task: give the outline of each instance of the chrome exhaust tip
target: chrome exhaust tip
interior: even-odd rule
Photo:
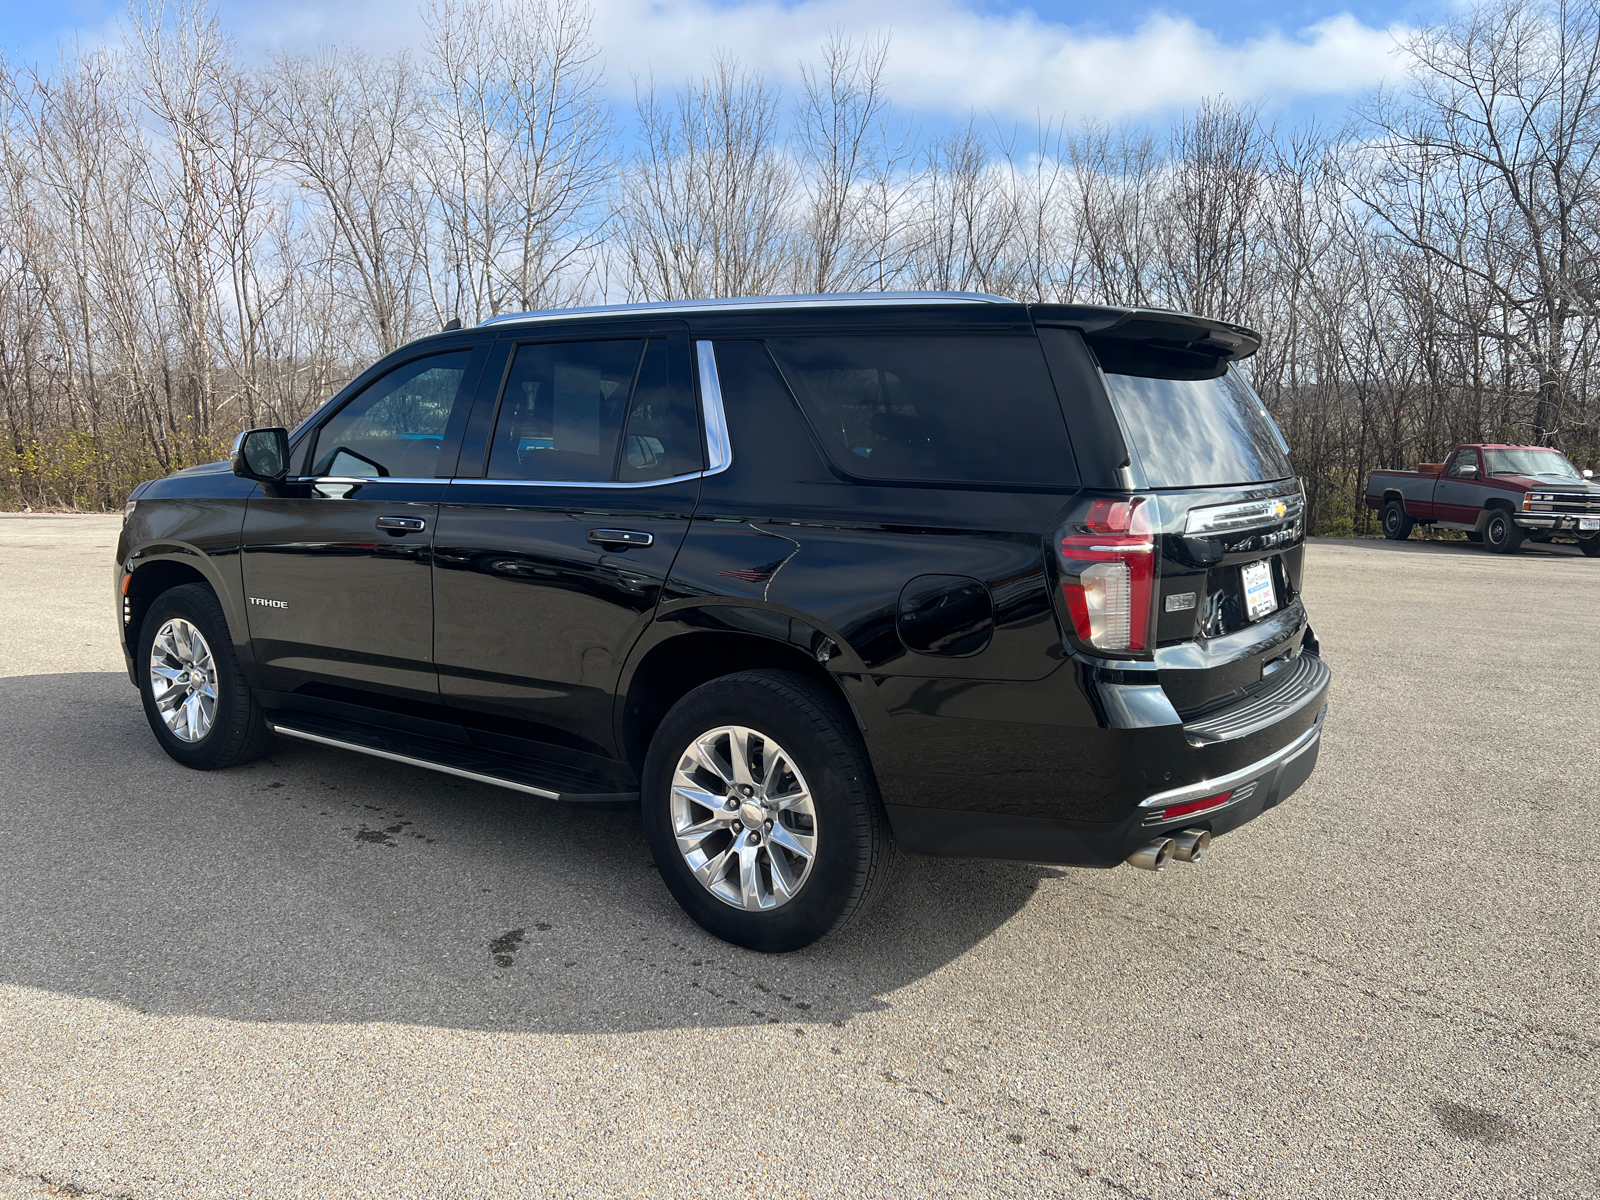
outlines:
[[[1171,861],[1176,850],[1176,842],[1172,837],[1168,837],[1151,841],[1130,854],[1124,861],[1129,865],[1143,870],[1156,871],[1164,870]]]
[[[1207,852],[1212,839],[1211,832],[1200,829],[1187,829],[1172,836],[1175,846],[1174,857],[1180,862],[1198,863]]]

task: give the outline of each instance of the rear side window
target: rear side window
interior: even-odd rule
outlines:
[[[1294,475],[1281,434],[1248,382],[1232,367],[1210,379],[1176,379],[1106,370],[1107,387],[1147,486],[1153,488],[1195,487],[1252,483],[1286,478]],[[1104,363],[1127,367],[1134,363]]]
[[[1032,337],[974,336],[833,336],[768,340],[769,347],[833,463],[843,472],[873,480],[1070,486],[1076,483],[1076,469],[1063,417],[1038,341]]]

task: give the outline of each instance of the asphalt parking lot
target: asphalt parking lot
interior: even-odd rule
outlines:
[[[158,751],[116,650],[109,581],[117,518],[0,516],[0,1197],[971,1195],[1135,1197],[1600,1196],[1600,867],[1597,863],[1600,562],[1543,546],[1500,559],[1462,543],[1317,542],[1309,550],[1307,602],[1336,678],[1320,767],[1296,798],[1216,846],[1206,863],[1150,874],[904,858],[888,901],[849,933],[788,957],[762,957],[712,940],[680,913],[654,874],[634,814],[584,814],[498,790],[306,744],[280,744],[266,761],[223,774],[190,773]]]

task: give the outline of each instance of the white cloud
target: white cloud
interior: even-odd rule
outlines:
[[[725,50],[777,81],[793,83],[800,59],[814,59],[817,48],[835,27],[857,37],[890,34],[887,84],[897,106],[955,117],[971,112],[1031,120],[1035,115],[1120,118],[1163,112],[1221,94],[1238,101],[1286,102],[1309,97],[1345,95],[1375,85],[1399,70],[1392,51],[1404,28],[1373,29],[1347,13],[1329,17],[1291,36],[1279,33],[1228,44],[1188,18],[1154,14],[1130,34],[1091,32],[1041,19],[1029,10],[1008,15],[973,11],[956,0],[883,0],[866,7],[857,0],[804,0],[789,5],[773,0],[595,0],[595,33],[603,49],[608,83],[619,96],[630,96],[634,75],[669,83],[704,73],[717,50]],[[349,0],[341,5],[278,3],[267,9],[236,1],[222,12],[246,49],[300,49],[347,39],[379,52],[417,44],[422,26],[413,9],[397,11],[395,1]]]

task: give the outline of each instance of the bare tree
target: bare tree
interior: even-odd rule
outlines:
[[[881,289],[886,256],[880,252],[884,193],[907,158],[900,142],[891,141],[882,75],[888,52],[887,38],[858,46],[839,30],[824,43],[817,67],[801,63],[802,89],[795,106],[793,143],[803,176],[804,201],[796,263],[798,290],[817,293],[852,291],[875,284]]]
[[[778,96],[759,76],[744,72],[734,59],[720,57],[711,76],[681,88],[667,101],[651,86],[638,97],[639,148],[623,188],[621,207],[623,247],[636,294],[652,299],[763,294],[776,290],[789,275],[794,251],[789,225],[796,189],[795,171],[779,150],[777,139]]]
[[[515,0],[501,8],[483,0],[433,0],[425,14],[429,32],[426,65],[429,88],[421,169],[437,202],[438,248],[445,274],[430,272],[436,316],[481,319],[504,311],[551,306],[581,288],[590,256],[608,228],[603,198],[614,169],[610,111],[603,100],[589,12],[567,0]]]
[[[1367,114],[1381,140],[1370,150],[1357,193],[1393,239],[1418,251],[1500,312],[1500,321],[1466,309],[1441,309],[1439,315],[1462,338],[1502,338],[1536,376],[1537,401],[1529,424],[1540,440],[1557,438],[1567,425],[1575,338],[1587,339],[1596,316],[1600,234],[1595,221],[1596,157],[1600,150],[1600,9],[1591,1],[1501,0],[1415,34],[1404,46],[1413,71],[1406,91],[1379,97]]]
[[[336,235],[333,250],[334,277],[357,301],[378,350],[386,353],[412,336],[419,320],[417,291],[431,202],[418,188],[414,172],[421,119],[421,100],[415,69],[407,55],[377,61],[355,49],[342,49],[311,58],[282,58],[274,65],[279,84],[269,116],[286,160],[321,205]]]

